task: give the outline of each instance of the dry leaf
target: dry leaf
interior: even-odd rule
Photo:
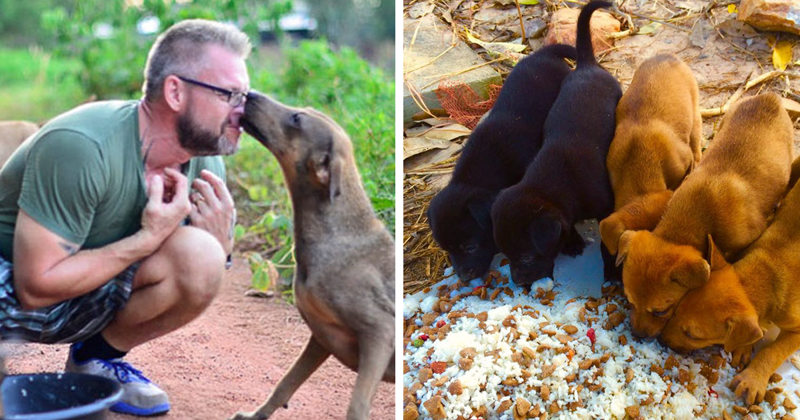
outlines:
[[[773,50],[772,59],[774,67],[779,70],[784,71],[791,62],[792,60],[792,43],[787,40],[782,40],[773,45]]]
[[[420,2],[422,3],[417,3],[408,10],[409,17],[416,19],[426,15],[433,11],[435,6],[432,2]]]
[[[512,56],[512,53],[521,53],[526,47],[525,45],[505,42],[484,42],[472,35],[469,30],[465,30],[469,42],[477,44],[484,48],[489,54],[497,55]]]
[[[651,23],[643,26],[639,28],[637,34],[651,34],[657,31],[657,30],[663,25],[657,22],[653,22]]]
[[[703,49],[706,45],[711,32],[711,25],[703,19],[698,19],[693,27],[689,38],[692,44]]]
[[[750,38],[758,36],[758,32],[749,25],[741,21],[733,19],[727,19],[715,27],[728,36],[746,38]]]
[[[800,103],[797,102],[791,99],[786,98],[782,98],[782,104],[784,108],[790,116],[793,119],[800,116]],[[792,363],[800,369],[800,360],[795,356],[796,360],[792,360]]]
[[[434,149],[445,149],[450,145],[450,141],[441,139],[431,139],[423,137],[411,137],[403,139],[403,158],[404,160],[408,158],[425,152]]]
[[[535,5],[539,4],[539,1],[537,0],[519,0],[519,4],[522,5]]]
[[[418,169],[433,165],[449,159],[461,151],[463,147],[462,145],[451,141],[449,145],[446,149],[434,149],[409,158],[403,162],[405,172],[409,172]]]
[[[469,136],[471,133],[471,129],[459,124],[450,124],[445,126],[432,128],[422,135],[422,137],[433,139],[453,140],[457,138]]]

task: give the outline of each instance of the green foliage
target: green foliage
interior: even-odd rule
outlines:
[[[146,17],[158,18],[162,30],[181,20],[197,18],[237,22],[254,40],[258,40],[257,22],[265,20],[276,22],[279,17],[291,8],[291,0],[268,1],[246,0],[195,0],[189,3],[179,5],[161,0],[143,0],[140,7],[126,6],[126,0],[82,0],[69,7],[60,6],[44,12],[42,16],[42,26],[54,36],[57,41],[55,52],[60,55],[77,58],[82,65],[80,79],[85,91],[94,93],[99,99],[138,97],[143,81],[143,70],[149,49],[156,38],[156,34],[144,35],[139,33],[137,26]]]
[[[75,60],[62,59],[54,57],[40,49],[14,50],[0,48],[0,99],[0,114],[4,120],[14,120],[21,119],[41,123],[71,108],[85,100],[87,96],[83,91],[76,76],[80,64]]]

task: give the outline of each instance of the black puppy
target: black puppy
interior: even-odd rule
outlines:
[[[571,72],[563,58],[575,59],[576,51],[572,46],[558,44],[543,48],[520,61],[508,76],[492,110],[471,134],[456,165],[450,183],[432,199],[427,214],[433,237],[440,246],[449,253],[453,265],[459,277],[465,280],[484,276],[497,250],[492,237],[491,208],[498,191],[518,182],[542,145],[544,120],[557,97],[563,80]]]
[[[529,285],[542,277],[552,277],[555,259],[559,252],[573,256],[582,253],[585,244],[573,226],[576,221],[593,218],[602,219],[613,211],[614,198],[605,164],[607,153],[615,131],[615,110],[622,93],[618,81],[597,63],[593,53],[589,23],[592,13],[599,8],[612,6],[609,2],[596,1],[588,4],[582,10],[577,23],[577,67],[563,82],[561,91],[546,120],[544,130],[545,135],[542,149],[528,168],[521,182],[500,192],[492,209],[495,243],[510,260],[512,280],[519,285]],[[615,263],[605,251],[604,256],[607,278]]]

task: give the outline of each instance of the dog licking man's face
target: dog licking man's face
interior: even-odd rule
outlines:
[[[442,249],[448,252],[453,266],[458,276],[464,281],[483,276],[487,273],[492,260],[497,251],[492,235],[492,227],[490,211],[494,196],[490,191],[466,185],[451,183],[432,199],[427,214],[433,237]]]

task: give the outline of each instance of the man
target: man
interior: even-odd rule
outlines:
[[[247,36],[234,27],[203,20],[187,20],[172,26],[156,40],[149,54],[145,70],[144,98],[140,101],[109,101],[83,105],[52,120],[18,150],[0,172],[0,337],[45,343],[73,342],[65,370],[103,375],[122,383],[123,397],[111,410],[136,415],[155,415],[170,410],[167,395],[137,370],[122,360],[126,353],[138,345],[175,330],[197,317],[215,297],[233,242],[234,206],[224,182],[224,165],[220,156],[237,150],[245,98],[249,83],[245,60],[251,49]]]

